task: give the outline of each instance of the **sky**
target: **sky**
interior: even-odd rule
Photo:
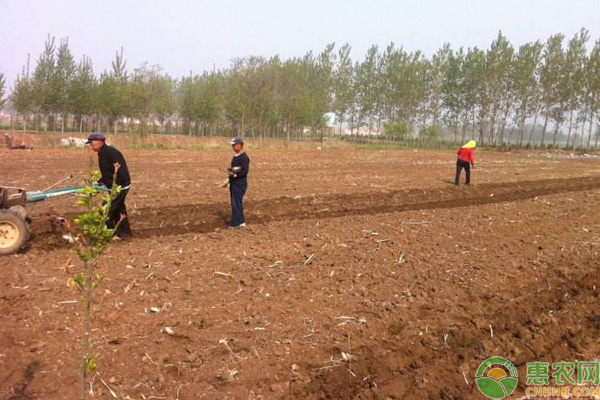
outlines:
[[[486,49],[501,29],[515,47],[527,42],[546,39],[552,34],[560,32],[571,38],[582,27],[589,29],[591,38],[588,49],[600,38],[600,0],[373,0],[367,1],[349,0],[112,0],[0,0],[0,71],[6,75],[9,89],[31,53],[32,70],[48,36],[68,39],[71,50],[78,61],[83,55],[91,57],[97,74],[109,67],[117,52],[122,46],[129,71],[143,63],[158,64],[173,77],[228,67],[234,58],[253,55],[269,57],[275,55],[285,58],[304,55],[308,51],[320,52],[328,43],[350,43],[354,60],[360,59],[372,44],[383,46],[393,42],[409,51],[420,50],[429,56],[447,42],[454,48],[476,46]]]

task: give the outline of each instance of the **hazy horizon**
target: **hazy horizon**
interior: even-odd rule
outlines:
[[[555,33],[563,33],[569,38],[583,26],[590,30],[589,49],[600,36],[600,6],[596,0],[574,0],[488,1],[456,0],[449,2],[426,0],[419,2],[380,0],[365,4],[359,0],[322,2],[308,0],[301,3],[261,0],[252,3],[230,0],[217,2],[182,0],[165,1],[107,0],[100,3],[72,0],[0,0],[0,14],[4,17],[0,29],[0,69],[6,76],[8,91],[12,88],[15,78],[27,61],[27,53],[31,54],[32,70],[49,34],[57,39],[68,37],[71,50],[77,61],[85,54],[92,59],[97,74],[109,67],[117,51],[123,46],[128,69],[132,70],[145,62],[151,65],[158,64],[173,77],[229,66],[232,59],[239,57],[279,55],[283,58],[300,56],[309,51],[320,52],[328,43],[351,44],[353,60],[360,59],[372,44],[383,46],[393,42],[409,51],[420,50],[429,56],[447,42],[454,48],[473,47],[487,48],[500,29],[515,47],[527,42],[542,40]]]

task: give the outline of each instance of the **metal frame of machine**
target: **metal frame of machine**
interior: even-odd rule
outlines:
[[[83,186],[70,187],[50,190],[54,185],[43,191],[36,191],[28,192],[27,190],[20,188],[0,186],[0,256],[14,254],[23,248],[28,242],[30,235],[29,225],[32,221],[27,212],[26,205],[41,202],[55,197],[67,195],[75,193],[83,189]],[[64,223],[65,219],[60,217],[54,217],[50,224],[54,227]],[[100,190],[108,190],[102,186],[95,187]]]

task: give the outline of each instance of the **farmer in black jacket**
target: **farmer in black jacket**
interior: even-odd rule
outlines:
[[[126,238],[132,235],[127,214],[125,202],[131,183],[128,168],[125,159],[119,150],[105,143],[106,137],[100,133],[92,133],[88,138],[87,142],[90,146],[92,150],[98,153],[99,168],[101,173],[101,177],[98,182],[111,190],[113,182],[121,187],[121,191],[112,201],[107,222],[107,228],[114,228],[122,217],[123,218],[117,228],[115,235],[121,238]],[[116,178],[114,177],[115,171],[115,162],[121,166],[118,169]]]
[[[235,153],[231,162],[231,166],[228,170],[229,174],[230,198],[231,198],[232,215],[230,227],[233,229],[245,227],[245,222],[243,206],[243,198],[247,189],[247,177],[249,170],[250,159],[244,151],[244,140],[240,137],[236,137],[231,140],[232,149]]]

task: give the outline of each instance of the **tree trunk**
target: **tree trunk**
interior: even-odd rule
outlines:
[[[466,113],[463,120],[461,136],[461,142],[464,143],[465,141],[469,117],[468,113]]]
[[[508,120],[508,116],[506,115],[505,114],[503,121],[501,130],[499,138],[499,144],[501,147],[504,143],[504,138],[507,124]]]
[[[325,126],[321,127],[319,136],[320,140],[320,149],[322,149],[324,148],[324,144]]]
[[[546,113],[545,118],[542,133],[541,139],[541,143],[540,147],[542,147],[543,148],[545,144],[545,138],[549,116]]]
[[[289,144],[290,138],[291,123],[289,121],[286,125],[285,130],[285,139],[284,146],[287,150]]]
[[[512,126],[511,127],[508,140],[507,142],[510,147],[512,141],[512,137],[515,132],[515,127],[519,126],[518,125],[518,122],[520,118],[520,113],[518,110],[514,117]]]
[[[519,141],[518,146],[522,148],[524,136],[525,130],[525,112],[523,111],[520,116],[519,121]]]
[[[587,113],[584,113],[584,115],[582,123],[582,130],[579,141],[580,143],[579,147],[583,147],[583,142],[585,134],[585,127],[587,120]],[[576,136],[573,141],[573,144],[574,148],[577,148],[576,140]]]
[[[244,136],[245,136],[245,118],[244,114],[242,114],[241,121],[241,130],[240,134]]]
[[[591,144],[591,140],[593,127],[594,119],[594,114],[595,113],[591,112],[590,119],[590,126],[588,134],[588,139],[587,148],[589,149]],[[582,139],[583,141],[583,138]]]
[[[85,279],[83,292],[84,302],[83,327],[82,354],[80,372],[79,399],[84,400],[85,398],[85,393],[87,369],[87,361],[89,354],[90,331],[92,307],[93,276],[94,268],[94,263],[87,262],[84,267],[85,269]]]
[[[495,129],[497,114],[497,113],[494,106],[494,110],[492,113],[489,124],[489,131],[488,142],[490,143],[494,143]]]
[[[560,127],[560,123],[557,121],[556,123],[554,132],[553,137],[553,146],[556,150],[557,146],[557,140],[559,128]]]
[[[539,110],[537,110],[534,117],[533,124],[532,128],[531,128],[528,141],[528,145],[531,146],[533,145],[533,139],[534,133],[536,126],[539,113]]]
[[[569,123],[567,141],[566,148],[569,148],[571,144],[572,125],[573,119],[573,110],[570,111],[570,116]]]
[[[483,145],[484,143],[485,129],[486,131],[487,121],[484,119],[482,119],[480,123],[479,142],[480,145]]]

